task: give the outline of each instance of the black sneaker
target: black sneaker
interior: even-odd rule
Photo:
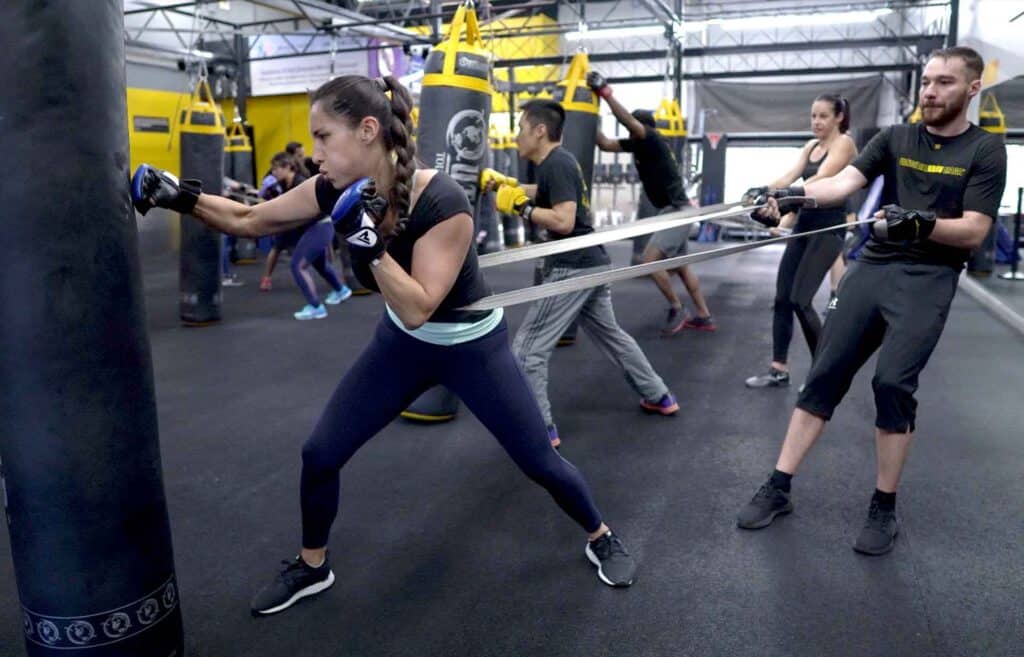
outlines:
[[[750,501],[739,513],[737,517],[737,526],[744,529],[759,529],[769,526],[776,516],[793,512],[793,506],[788,493],[776,487],[769,481],[762,485]]]
[[[868,517],[853,547],[855,551],[868,555],[881,555],[887,553],[893,549],[898,531],[898,523],[894,510],[881,509],[873,499],[869,508]]]
[[[281,565],[285,566],[272,582],[258,592],[251,603],[252,615],[269,615],[285,610],[302,598],[318,594],[333,585],[335,577],[326,560],[318,569],[310,566],[299,557],[291,561],[283,560]]]
[[[633,583],[636,569],[635,561],[615,534],[610,531],[592,541],[588,541],[585,550],[585,554],[589,561],[597,567],[599,580],[612,587],[628,587]]]
[[[752,388],[779,387],[789,386],[790,381],[790,377],[789,373],[771,367],[768,374],[750,377],[745,380],[745,386]]]

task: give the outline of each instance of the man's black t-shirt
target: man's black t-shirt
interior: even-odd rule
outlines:
[[[589,192],[584,181],[582,171],[576,159],[560,145],[553,150],[548,155],[536,168],[537,190],[535,201],[537,207],[550,209],[557,204],[571,201],[576,203],[576,215],[572,232],[564,235],[548,231],[550,239],[555,240],[587,234],[593,232],[590,210]],[[548,257],[548,265],[555,267],[584,268],[610,264],[610,260],[603,246],[593,246]]]
[[[677,161],[666,141],[655,129],[645,126],[645,136],[640,139],[620,139],[618,143],[623,151],[633,153],[638,176],[645,192],[653,204],[659,209],[672,205],[678,207],[689,205]]]
[[[940,219],[961,217],[964,211],[975,211],[996,219],[1006,180],[1006,149],[1000,138],[973,125],[956,137],[942,137],[929,133],[924,124],[891,126],[876,135],[852,163],[869,181],[882,174],[885,178],[881,198],[881,204],[896,204],[906,209],[931,210]],[[900,262],[949,265],[959,270],[969,257],[970,251],[929,241],[905,245],[870,240],[859,258],[868,263]]]
[[[444,173],[436,173],[426,185],[412,209],[405,230],[387,243],[386,251],[406,272],[411,274],[414,247],[416,241],[436,225],[461,213],[473,214],[462,188]],[[490,290],[479,269],[475,245],[471,243],[461,269],[451,289],[428,321],[444,323],[475,322],[486,317],[492,311],[462,311],[457,309],[474,302],[490,294]],[[321,175],[316,182],[316,196],[321,212],[329,215],[342,191],[336,189]],[[378,286],[366,262],[360,265],[354,264],[354,272],[364,286],[379,292]]]

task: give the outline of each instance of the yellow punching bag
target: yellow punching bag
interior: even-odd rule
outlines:
[[[224,158],[224,176],[251,186],[254,184],[253,151],[251,142],[240,120],[235,120],[227,130]],[[255,240],[243,238],[234,238],[228,237],[228,247],[232,250],[231,261],[243,264],[251,264],[256,262],[257,256],[256,244]]]
[[[998,104],[994,94],[988,93],[983,98],[979,110],[979,117],[978,126],[988,132],[999,135],[1005,140],[1006,128],[1005,116]]]
[[[190,215],[181,215],[181,238],[179,280],[179,316],[184,325],[199,326],[221,321],[220,234]],[[223,185],[225,138],[225,123],[222,111],[215,102],[207,80],[201,77],[191,94],[188,106],[182,110],[179,118],[180,160],[180,179],[199,179],[205,193],[220,195]]]
[[[425,63],[420,101],[417,134],[418,157],[428,166],[447,173],[463,187],[471,204],[476,205],[480,170],[484,167],[488,141],[488,133],[492,86],[490,81],[491,67],[488,52],[484,49],[473,4],[469,2],[458,8],[445,39],[432,50]],[[466,40],[461,39],[464,27]]]
[[[418,156],[427,166],[448,173],[462,188],[476,211],[479,194],[479,175],[486,162],[492,89],[490,55],[484,48],[472,2],[467,2],[458,8],[444,40],[433,49],[425,62],[416,139]],[[412,403],[401,415],[408,420],[424,422],[444,422],[454,418],[458,410],[458,398],[446,388],[438,386],[428,390]],[[462,41],[463,28],[466,36]]]
[[[589,196],[592,183],[596,141],[596,133],[599,121],[599,99],[586,83],[586,76],[590,69],[588,55],[584,52],[579,52],[573,58],[565,77],[557,86],[554,97],[563,107],[566,113],[562,144],[577,160],[581,168],[585,185],[584,201],[589,207]]]
[[[660,103],[654,114],[657,130],[668,142],[671,150],[676,159],[677,163],[681,162],[687,134],[685,117],[684,119],[678,102],[674,99],[664,98]]]

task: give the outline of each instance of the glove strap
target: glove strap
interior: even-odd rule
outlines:
[[[182,214],[191,214],[198,200],[199,194],[202,194],[201,181],[194,179],[185,179],[180,181],[179,190],[178,194],[169,205],[169,209],[173,210]]]
[[[531,221],[532,214],[535,209],[534,205],[530,203],[525,203],[519,211],[520,216],[527,221]]]

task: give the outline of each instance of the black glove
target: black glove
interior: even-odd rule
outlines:
[[[762,205],[767,202],[767,198],[774,198],[780,201],[780,212],[785,213],[802,205],[802,200],[787,204],[785,205],[790,209],[784,210],[782,200],[791,197],[799,197],[802,199],[805,195],[803,186],[792,186],[781,188],[771,188],[767,186],[749,188],[742,197],[741,202],[746,205]]]
[[[142,164],[137,169],[131,181],[131,195],[134,206],[143,216],[153,207],[163,207],[184,214],[192,213],[202,189],[200,181],[187,179],[180,181],[171,173],[153,167],[147,164]]]
[[[759,208],[749,213],[750,219],[769,228],[775,227],[779,225],[779,220],[772,217],[766,213],[767,208]]]
[[[612,94],[612,89],[604,76],[596,71],[590,71],[586,77],[586,81],[589,87],[599,96],[608,99]]]
[[[872,225],[872,237],[879,241],[910,243],[919,242],[927,239],[934,229],[936,218],[933,212],[914,210],[907,210],[894,204],[881,207],[884,217],[875,221]]]
[[[763,205],[767,200],[770,190],[771,189],[767,186],[750,187],[743,195],[740,202],[745,205]]]
[[[385,251],[384,241],[376,227],[384,220],[388,207],[388,201],[377,195],[374,181],[370,180],[362,187],[360,195],[361,206],[360,217],[355,228],[344,236],[354,263],[371,263],[379,258]]]

